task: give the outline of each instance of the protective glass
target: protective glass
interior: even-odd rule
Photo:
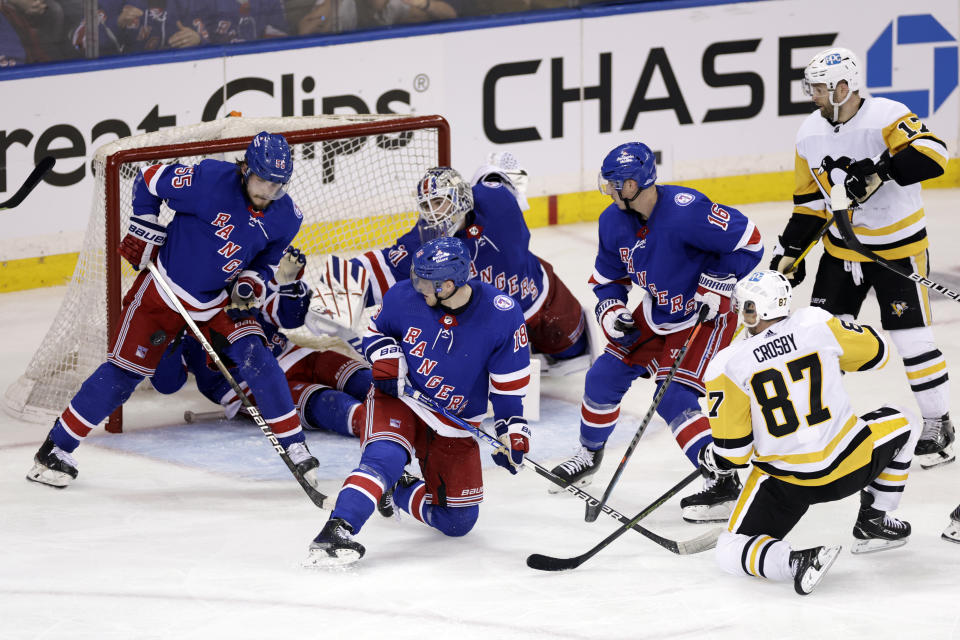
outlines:
[[[416,273],[412,265],[411,264],[410,273],[410,279],[413,286],[417,292],[424,296],[432,295],[436,296],[440,293],[442,286],[442,281],[436,281],[420,278]]]
[[[286,184],[271,182],[262,178],[248,169],[246,173],[246,181],[248,193],[251,197],[257,197],[273,201],[282,198],[287,192],[289,183]]]
[[[602,195],[613,196],[622,188],[622,181],[610,181],[604,178],[602,172],[599,172],[597,178],[598,189]]]

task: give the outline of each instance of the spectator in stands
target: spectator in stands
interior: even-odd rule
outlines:
[[[458,17],[456,10],[446,0],[365,0],[365,15],[359,26],[364,27],[376,27],[397,24],[445,20]]]
[[[99,0],[100,18],[98,39],[100,56],[147,51],[182,48],[208,44],[210,40],[207,25],[209,21],[203,10],[205,3],[200,0]],[[85,21],[81,20],[71,31],[71,39],[75,48],[80,51],[84,51],[87,32]]]
[[[67,45],[62,6],[55,0],[0,0],[0,14],[14,30],[23,51],[24,61],[28,63],[49,62],[75,56]]]
[[[22,65],[26,62],[26,53],[15,30],[8,20],[0,12],[0,68]]]
[[[286,0],[285,7],[287,22],[294,34],[299,35],[346,31],[357,29],[357,5],[355,0]]]
[[[212,17],[211,41],[220,44],[250,41],[263,38],[282,37],[290,35],[281,0],[214,0],[208,3],[213,6]]]

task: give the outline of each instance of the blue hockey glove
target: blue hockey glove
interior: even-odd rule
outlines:
[[[607,339],[620,345],[630,347],[640,336],[633,317],[623,302],[615,298],[609,298],[599,302],[595,309],[597,319]]]
[[[367,357],[372,366],[373,385],[383,393],[398,398],[402,398],[406,382],[406,377],[408,369],[402,349],[392,338],[382,338],[369,347],[367,351]]]

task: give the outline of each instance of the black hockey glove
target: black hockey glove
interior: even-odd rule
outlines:
[[[861,204],[867,201],[883,183],[891,179],[890,156],[888,151],[884,151],[877,159],[866,158],[852,163],[847,171],[847,176],[844,182],[844,186],[849,196]]]

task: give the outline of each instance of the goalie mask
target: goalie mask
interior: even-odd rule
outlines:
[[[847,48],[831,48],[819,53],[813,57],[804,70],[802,85],[804,93],[812,98],[815,92],[814,85],[821,84],[825,85],[830,104],[834,106],[834,114],[833,121],[837,121],[839,114],[839,108],[848,101],[853,93],[861,89],[860,64],[856,55]],[[848,89],[847,96],[840,102],[835,101],[835,90],[841,81],[846,82]]]
[[[762,320],[771,320],[785,317],[789,314],[792,295],[792,287],[784,275],[778,271],[769,270],[755,272],[735,285],[733,296],[733,303],[739,314],[744,325],[749,328],[753,328]]]
[[[428,170],[418,183],[417,192],[417,204],[419,216],[417,223],[418,232],[423,243],[439,237],[451,236],[458,231],[466,216],[473,208],[474,204],[472,191],[470,186],[457,171],[449,167],[436,167]]]
[[[443,237],[426,242],[414,255],[411,266],[411,281],[415,289],[424,296],[432,293],[438,297],[442,290],[443,283],[448,280],[452,280],[456,288],[463,286],[469,280],[471,259],[466,246],[458,237]]]
[[[269,200],[281,199],[287,192],[286,186],[290,180],[293,170],[293,163],[289,146],[283,136],[262,131],[253,138],[248,146],[244,159],[246,166],[244,178],[249,195]]]

